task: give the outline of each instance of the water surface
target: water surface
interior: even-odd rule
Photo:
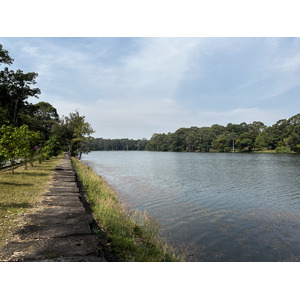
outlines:
[[[97,173],[106,179],[109,184],[115,189],[125,203],[135,209],[146,210],[150,216],[155,217],[161,225],[162,234],[179,248],[188,251],[188,259],[198,261],[300,261],[300,155],[209,153],[175,153],[153,152],[102,151],[92,152],[82,158],[83,162],[92,166]]]

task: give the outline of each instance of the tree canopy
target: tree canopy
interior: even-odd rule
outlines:
[[[100,151],[142,151],[146,150],[146,146],[149,141],[146,139],[141,139],[135,140],[126,138],[120,139],[110,139],[96,138],[91,142],[92,149]]]
[[[184,151],[191,152],[228,152],[237,151],[241,152],[264,151],[272,150],[278,152],[300,152],[300,113],[288,119],[280,120],[272,126],[267,126],[262,122],[258,121],[248,124],[244,122],[240,124],[234,124],[230,123],[226,126],[216,124],[210,127],[201,127],[181,128],[173,133],[163,134],[154,133],[145,149],[152,151],[171,151],[180,152]]]
[[[85,121],[85,116],[80,116],[78,111],[70,114],[61,119],[59,123],[55,124],[53,131],[58,137],[61,143],[65,144],[67,146],[68,154],[76,156],[80,159],[83,153],[89,153],[91,148],[91,143],[93,139],[91,135],[94,131],[90,124]]]
[[[78,112],[70,113],[69,117],[65,117],[60,119],[56,109],[50,103],[42,101],[35,104],[29,103],[28,100],[32,97],[38,98],[41,93],[40,88],[34,87],[38,74],[34,72],[25,73],[21,70],[12,70],[5,66],[0,72],[0,164],[9,161],[14,165],[16,159],[24,161],[27,169],[27,162],[33,163],[34,158],[41,161],[55,155],[62,151],[67,151],[72,155],[78,156],[80,158],[82,154],[91,151],[91,143],[93,130],[90,124],[85,121],[85,116],[81,116]],[[14,61],[9,55],[8,51],[0,44],[0,65],[4,64],[11,65]]]

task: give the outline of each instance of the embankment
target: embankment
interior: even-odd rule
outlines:
[[[54,170],[47,191],[30,205],[23,214],[22,221],[18,222],[5,246],[0,251],[1,261],[53,261],[76,262],[133,261],[146,262],[169,261],[184,261],[184,257],[176,254],[173,248],[166,244],[164,240],[159,237],[159,225],[145,213],[137,211],[128,211],[117,195],[105,182],[100,176],[96,175],[92,169],[86,166],[76,159],[72,158],[73,166],[70,157],[66,153]],[[19,176],[24,176],[22,171]],[[18,183],[19,187],[24,183]],[[35,176],[40,176],[38,172]]]
[[[184,261],[184,256],[176,254],[172,247],[168,245],[159,235],[159,224],[145,213],[137,211],[128,211],[113,189],[111,189],[101,177],[96,174],[93,170],[76,159],[72,158],[72,161],[85,194],[87,201],[91,207],[93,216],[102,232],[106,232],[109,245],[120,261],[137,261],[144,262],[149,261],[153,262],[158,261]],[[101,237],[101,232],[98,233]]]

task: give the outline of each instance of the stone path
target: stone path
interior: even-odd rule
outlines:
[[[30,214],[25,215],[25,224],[16,230],[17,240],[8,243],[2,251],[2,261],[52,261],[87,262],[91,261],[96,262],[102,262],[106,261],[102,252],[98,237],[92,234],[91,227],[93,222],[93,218],[85,209],[80,199],[81,195],[77,185],[76,174],[71,164],[70,158],[66,153],[61,162],[55,169],[52,179],[51,186],[45,194],[42,201],[38,203],[38,207],[32,210]]]

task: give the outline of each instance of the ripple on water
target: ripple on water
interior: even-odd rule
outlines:
[[[161,232],[179,247],[189,249],[192,259],[201,261],[300,261],[300,191],[298,182],[300,175],[300,157],[288,155],[225,154],[197,153],[107,152],[98,152],[85,156],[84,160],[92,165],[99,174],[104,176],[108,183],[113,186],[126,203],[136,209],[145,210],[161,224]]]

